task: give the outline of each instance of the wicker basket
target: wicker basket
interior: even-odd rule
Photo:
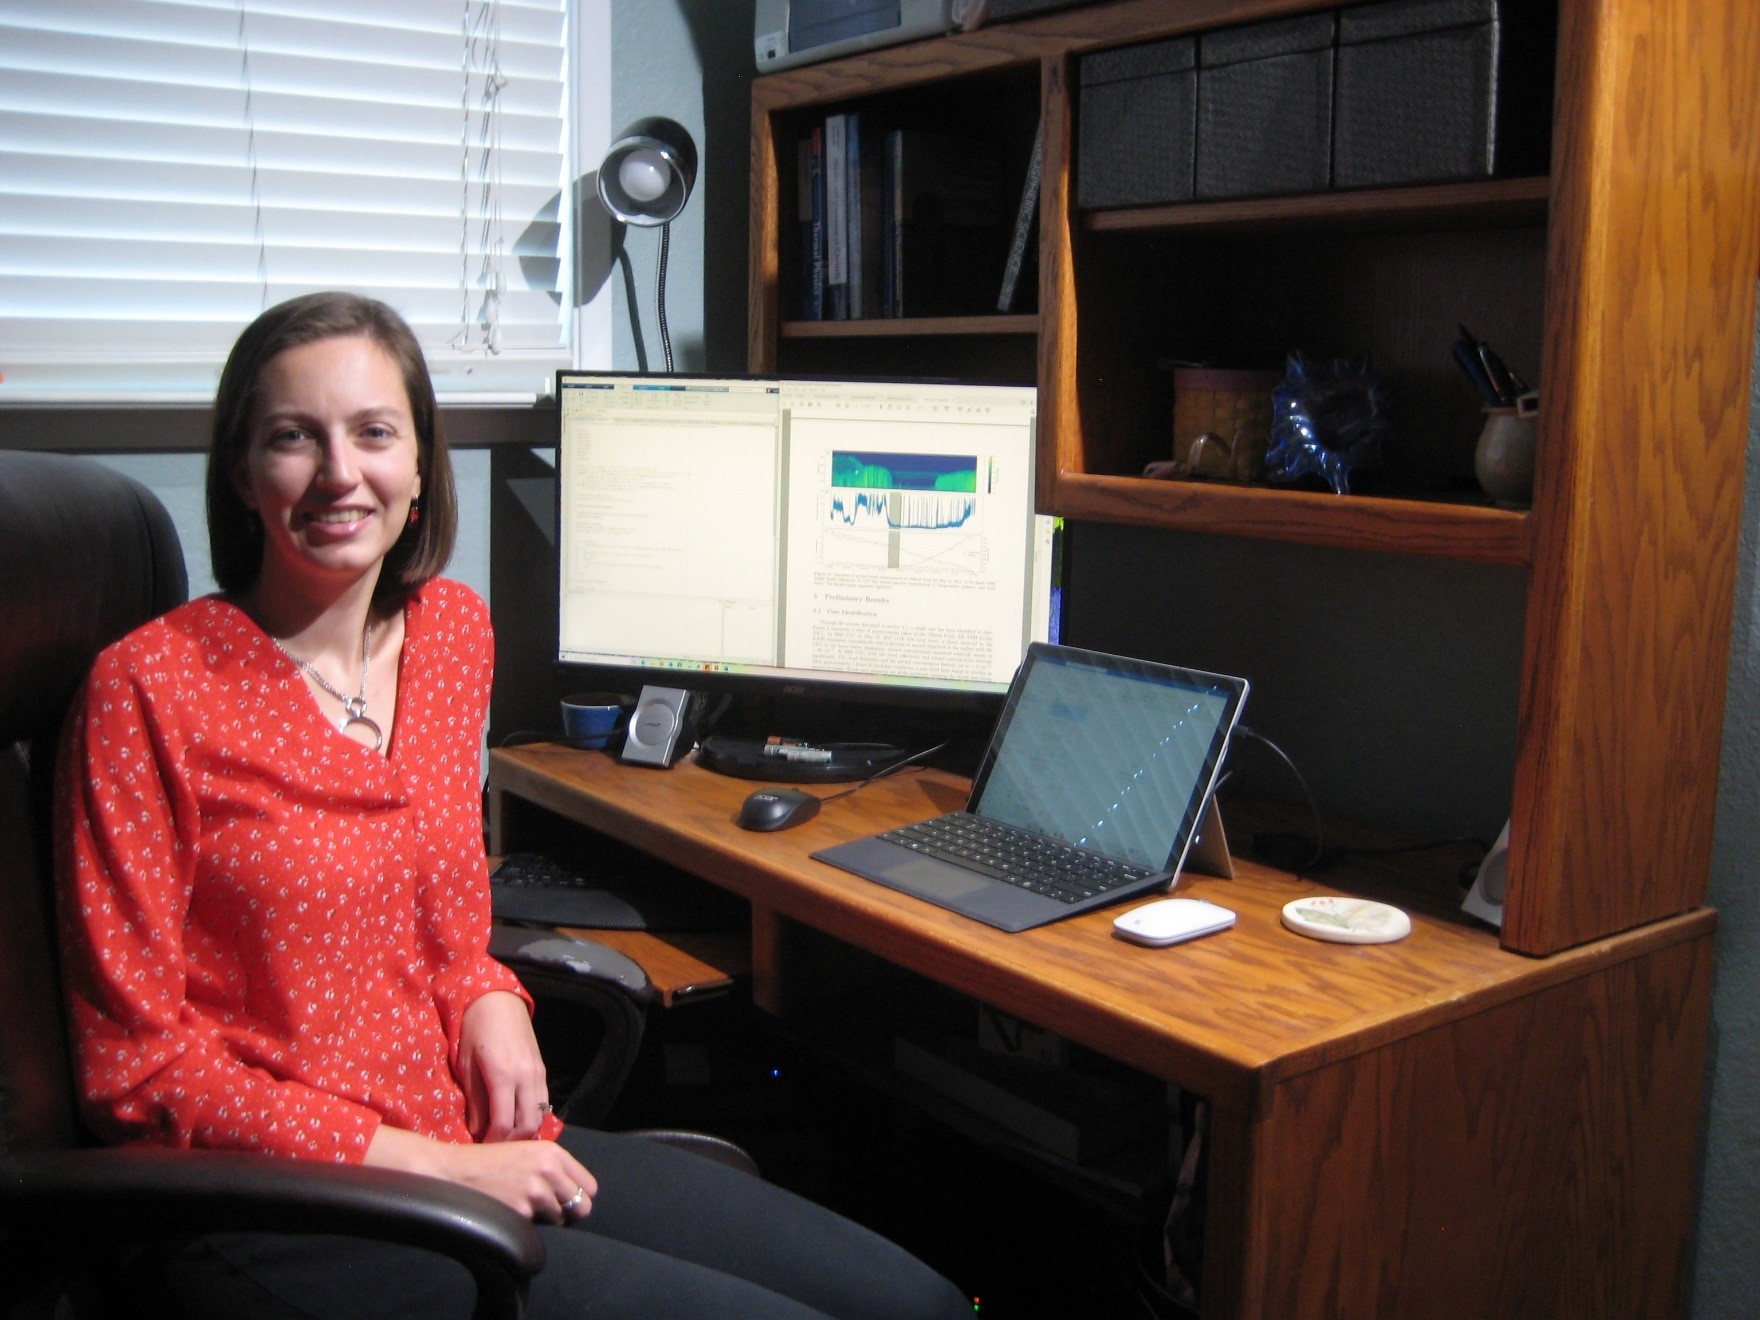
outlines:
[[[1175,470],[1182,475],[1211,477],[1237,481],[1255,481],[1263,478],[1272,420],[1272,393],[1283,377],[1274,371],[1179,368],[1174,370],[1173,455]]]

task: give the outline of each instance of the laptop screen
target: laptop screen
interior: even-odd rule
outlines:
[[[1033,830],[1141,866],[1158,869],[1175,866],[1209,794],[1248,687],[1244,680],[1066,648],[1034,645],[1011,691],[976,783],[970,809],[978,815]]]

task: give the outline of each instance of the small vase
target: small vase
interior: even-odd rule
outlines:
[[[1511,407],[1485,408],[1486,420],[1477,443],[1474,465],[1476,477],[1483,490],[1502,507],[1527,508],[1532,494],[1535,437],[1537,426],[1537,396],[1526,395]]]

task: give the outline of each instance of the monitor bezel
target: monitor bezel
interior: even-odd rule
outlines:
[[[849,721],[852,711],[880,708],[892,711],[977,715],[991,721],[1001,712],[1010,684],[991,691],[922,684],[890,683],[861,678],[808,677],[778,669],[767,673],[730,673],[563,659],[559,625],[552,665],[559,680],[573,687],[637,695],[644,686],[677,688],[734,698],[780,700],[805,717]],[[904,386],[914,385],[1037,388],[1032,382],[814,373],[697,372],[654,373],[564,367],[555,373],[555,420],[553,436],[558,488],[552,530],[558,558],[562,546],[563,389],[565,380],[652,378],[656,383],[702,381],[841,383]],[[1052,555],[1052,640],[1056,641],[1061,586],[1067,579],[1067,542],[1059,534],[1059,549]],[[1036,466],[1031,471],[1034,514],[1043,515]],[[551,611],[560,610],[560,578]],[[1034,421],[1036,454],[1039,408],[1035,408]]]

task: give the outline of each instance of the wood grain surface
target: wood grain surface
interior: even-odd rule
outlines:
[[[1082,218],[1083,228],[1097,232],[1223,229],[1233,232],[1296,227],[1306,231],[1349,228],[1473,227],[1500,222],[1527,223],[1544,216],[1550,193],[1550,179],[1542,176],[1279,197],[1181,203],[1087,212]]]
[[[1237,1231],[1248,1256],[1240,1298],[1205,1298],[1227,1312],[1273,1316],[1672,1317],[1682,1313],[1693,1203],[1693,1173],[1713,944],[1709,934],[1541,991],[1293,1080],[1278,1089],[1253,1149],[1259,1180],[1232,1200],[1246,1215]]]
[[[751,966],[750,939],[746,932],[653,932],[638,930],[562,927],[563,933],[597,942],[624,954],[644,970],[666,1007],[730,990],[737,980],[749,974]]]
[[[1704,0],[1670,6],[1627,0],[1564,0],[1561,10],[1541,433],[1553,439],[1537,453],[1532,581],[1527,617],[1505,938],[1512,948],[1545,953],[1704,902],[1708,877],[1747,428],[1760,214],[1760,8],[1749,0]]]
[[[999,334],[1032,335],[1038,332],[1038,317],[1033,314],[995,314],[987,315],[885,318],[835,321],[829,320],[800,320],[783,322],[779,333],[785,338],[886,338],[904,336],[965,336]]]
[[[1065,516],[1306,544],[1522,566],[1528,561],[1529,514],[1478,504],[1361,496],[1342,498],[1329,492],[1064,472],[1057,479],[1054,509]]]
[[[1296,935],[1280,924],[1283,903],[1326,890],[1292,875],[1238,859],[1236,880],[1188,877],[1179,891],[1220,903],[1240,914],[1234,929],[1167,950],[1130,945],[1111,934],[1115,906],[1018,934],[1001,932],[811,859],[810,851],[964,805],[965,782],[937,771],[895,776],[830,805],[805,825],[780,833],[752,833],[735,824],[737,809],[754,784],[707,773],[688,760],[669,772],[626,767],[606,755],[535,743],[491,753],[490,794],[510,793],[632,844],[751,900],[755,923],[798,921],[1148,1071],[1237,1107],[1252,1109],[1272,1084],[1649,951],[1693,938],[1714,927],[1715,915],[1705,910],[1539,962],[1503,950],[1490,930],[1415,912],[1413,935],[1391,946],[1333,946]],[[754,947],[754,981],[779,974],[768,954],[787,937],[771,926]]]

